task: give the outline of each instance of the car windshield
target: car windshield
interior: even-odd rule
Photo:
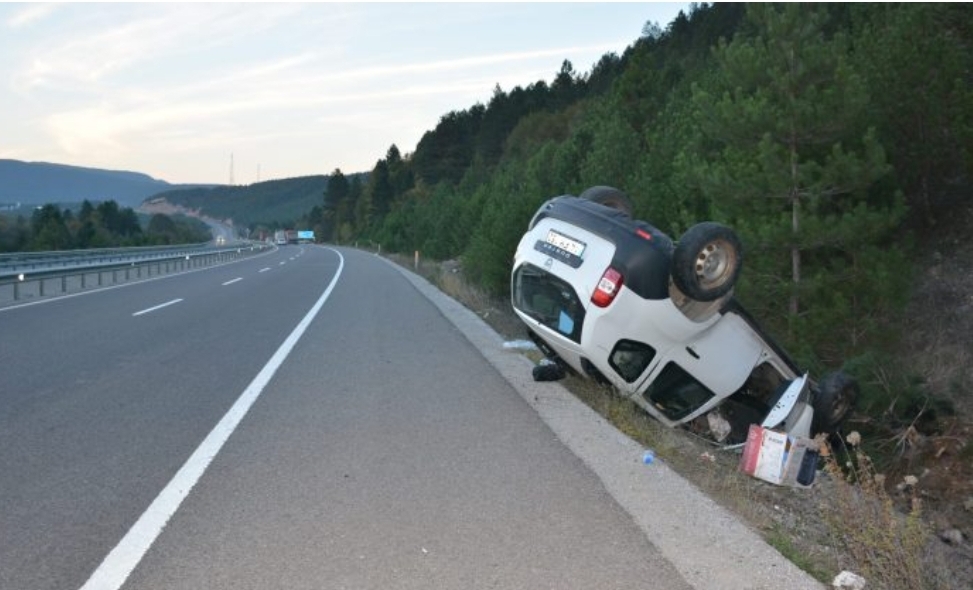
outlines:
[[[581,332],[585,314],[584,306],[572,287],[568,283],[533,265],[525,264],[516,270],[513,282],[513,303],[515,307],[549,328],[558,332],[576,342],[580,342]]]

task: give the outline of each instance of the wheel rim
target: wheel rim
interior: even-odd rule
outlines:
[[[698,254],[695,265],[695,272],[701,286],[708,288],[719,287],[729,279],[733,272],[736,262],[736,256],[732,247],[726,241],[718,240],[706,244]]]
[[[852,391],[848,387],[842,388],[836,396],[831,405],[830,417],[832,422],[836,423],[842,420],[850,408],[853,395]]]

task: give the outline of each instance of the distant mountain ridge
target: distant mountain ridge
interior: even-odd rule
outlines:
[[[164,211],[166,207],[174,207],[182,211],[225,221],[244,226],[254,223],[289,223],[306,214],[315,206],[321,206],[329,181],[329,175],[310,176],[266,181],[243,186],[222,185],[213,187],[177,188],[156,194],[142,208],[151,211]]]
[[[43,162],[27,162],[9,159],[0,159],[0,204],[20,203],[30,207],[51,203],[60,204],[113,200],[123,206],[135,208],[144,200],[159,193],[180,188],[194,188],[202,185],[174,185],[139,172],[107,170]]]
[[[20,211],[29,217],[32,207],[48,204],[66,206],[88,200],[92,202],[112,200],[123,206],[149,213],[179,213],[222,220],[242,225],[253,223],[288,223],[300,218],[315,206],[322,206],[329,179],[328,174],[267,181],[246,185],[208,185],[172,184],[138,172],[108,170],[42,162],[26,162],[0,158],[0,211],[12,209],[11,205],[20,204]]]

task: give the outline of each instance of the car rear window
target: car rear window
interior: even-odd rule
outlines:
[[[533,265],[525,264],[515,271],[513,283],[513,305],[540,323],[574,341],[580,343],[581,332],[585,316],[584,306],[572,287],[568,283]]]

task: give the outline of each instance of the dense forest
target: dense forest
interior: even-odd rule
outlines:
[[[736,296],[813,372],[844,365],[857,375],[887,373],[921,395],[894,362],[902,316],[912,283],[915,244],[970,204],[973,129],[972,10],[968,4],[694,4],[665,28],[651,22],[622,55],[606,54],[585,74],[566,61],[550,85],[542,81],[507,90],[496,87],[489,102],[445,114],[408,155],[393,145],[366,176],[350,182],[338,168],[330,174],[324,201],[302,220],[328,242],[372,241],[387,251],[418,252],[432,259],[461,259],[467,275],[497,295],[507,290],[512,253],[533,212],[546,198],[609,184],[630,194],[636,214],[675,238],[697,221],[714,220],[734,227],[743,239],[746,263]],[[899,413],[909,421],[910,403],[890,404],[886,390],[872,388],[865,392],[864,411]]]
[[[54,204],[48,204],[35,208],[29,220],[22,216],[15,217],[0,215],[0,252],[45,251],[97,248],[147,246],[206,242],[212,238],[209,228],[201,221],[183,216],[169,216],[162,214],[155,214],[145,219],[130,208],[120,206],[113,200],[101,202],[95,205],[86,200],[81,203],[80,208],[61,208]]]

